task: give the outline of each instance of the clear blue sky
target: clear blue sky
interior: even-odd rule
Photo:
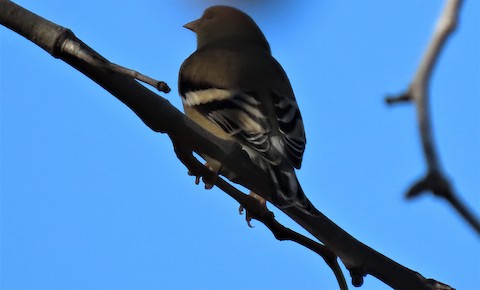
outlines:
[[[124,105],[80,73],[4,27],[0,27],[1,189],[1,287],[7,289],[193,289],[336,289],[335,279],[323,260],[297,244],[276,241],[268,230],[257,222],[251,230],[237,212],[238,204],[219,190],[204,191],[175,157],[168,137],[152,132]],[[199,17],[205,8],[217,3],[231,3],[249,13],[264,31],[274,54],[289,75],[306,124],[308,144],[299,178],[308,196],[322,212],[358,239],[409,268],[460,289],[480,289],[480,246],[478,237],[445,202],[428,195],[412,202],[404,201],[403,194],[410,184],[424,173],[425,167],[418,136],[414,108],[408,104],[390,108],[383,104],[384,95],[404,91],[414,72],[444,1],[195,1],[191,0],[147,1],[18,1],[18,4],[56,23],[69,28],[81,39],[108,59],[167,82],[174,89],[166,97],[177,107],[182,107],[176,89],[178,70],[183,60],[196,49],[195,35],[181,26]],[[435,72],[431,88],[434,132],[443,166],[461,197],[479,214],[480,200],[480,1],[465,1],[458,32],[450,40]],[[368,276],[362,289],[388,289],[375,278]],[[299,228],[278,212],[278,219],[295,229]]]

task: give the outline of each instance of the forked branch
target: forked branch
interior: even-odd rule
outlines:
[[[440,165],[440,160],[436,149],[431,122],[429,103],[429,87],[433,69],[438,62],[440,53],[445,46],[447,40],[457,26],[459,10],[463,0],[447,0],[443,11],[438,20],[430,42],[415,74],[406,92],[398,96],[385,98],[388,104],[393,104],[401,102],[414,102],[416,108],[418,125],[424,154],[427,166],[427,172],[424,177],[417,181],[411,186],[406,195],[407,198],[413,198],[427,192],[431,192],[437,196],[446,199],[457,211],[474,229],[480,235],[480,223],[478,219],[459,198],[442,169]]]

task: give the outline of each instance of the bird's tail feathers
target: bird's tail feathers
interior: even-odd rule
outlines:
[[[273,195],[272,201],[274,205],[282,209],[283,208],[295,207],[303,212],[312,216],[317,216],[318,212],[313,205],[308,199],[304,193],[297,178],[293,168],[279,165],[281,166],[268,166],[268,171],[274,186],[275,192]]]

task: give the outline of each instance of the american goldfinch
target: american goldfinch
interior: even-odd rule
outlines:
[[[206,9],[201,18],[183,26],[197,34],[197,50],[182,63],[179,75],[179,90],[186,115],[218,137],[237,141],[256,165],[268,172],[275,190],[272,194],[272,203],[279,208],[295,207],[311,215],[316,215],[313,206],[302,191],[295,174],[295,168],[300,168],[306,143],[303,121],[288,78],[279,63],[272,57],[269,45],[265,37],[253,19],[238,9],[225,6],[216,6]],[[217,171],[221,164],[204,155],[210,168]]]

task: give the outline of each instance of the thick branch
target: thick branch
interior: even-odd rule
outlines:
[[[246,187],[267,198],[272,190],[267,174],[253,164],[237,144],[219,139],[202,129],[181,113],[166,100],[147,89],[130,77],[108,70],[103,63],[108,61],[74,36],[71,31],[50,22],[6,0],[0,0],[0,23],[24,36],[56,57],[65,61],[104,88],[134,111],[137,115],[148,127],[157,132],[167,133],[173,141],[176,151],[195,152],[207,155],[221,161],[227,178]],[[355,285],[361,285],[363,275],[371,274],[395,289],[434,289],[430,280],[384,256],[355,239],[319,212],[315,218],[293,208],[282,210],[323,243],[338,256],[350,271]]]
[[[450,182],[442,171],[434,140],[430,114],[428,90],[433,69],[437,63],[441,50],[443,49],[448,38],[457,26],[459,9],[463,0],[447,0],[443,12],[440,16],[432,36],[431,42],[428,46],[415,75],[406,93],[396,97],[388,97],[386,100],[388,104],[409,101],[414,101],[417,109],[417,118],[423,150],[427,166],[427,174],[421,179],[415,182],[411,187],[407,193],[407,198],[412,198],[426,192],[431,192],[438,196],[447,200],[468,223],[475,229],[477,233],[480,233],[480,222],[470,210],[460,200],[458,196],[453,189]]]

